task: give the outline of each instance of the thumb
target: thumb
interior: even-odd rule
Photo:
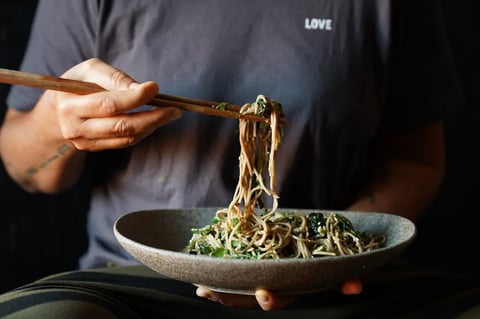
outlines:
[[[255,292],[255,296],[258,304],[263,310],[268,311],[280,309],[285,307],[291,304],[298,299],[298,296],[290,295],[277,295],[267,290],[263,289],[257,289]]]

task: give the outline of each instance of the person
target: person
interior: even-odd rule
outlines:
[[[249,1],[215,0],[194,2],[147,0],[115,1],[40,0],[22,70],[97,83],[107,91],[84,95],[14,86],[8,98],[8,109],[0,133],[1,156],[12,179],[29,192],[57,193],[73,187],[87,171],[93,176],[88,224],[89,248],[79,261],[79,271],[55,275],[0,296],[3,314],[26,316],[32,308],[36,315],[63,312],[71,318],[85,313],[128,318],[162,316],[189,313],[201,318],[217,314],[234,318],[251,314],[246,308],[258,307],[264,310],[276,310],[277,319],[312,310],[325,316],[333,309],[341,308],[342,316],[366,314],[363,301],[385,295],[384,281],[351,281],[340,287],[343,294],[301,297],[283,296],[259,289],[254,297],[220,293],[162,278],[144,268],[120,247],[111,230],[115,220],[127,212],[163,208],[225,206],[230,202],[238,175],[238,123],[234,120],[183,112],[173,107],[153,107],[146,105],[158,92],[236,104],[253,101],[259,93],[281,102],[289,124],[276,159],[280,206],[288,207],[388,212],[419,221],[432,202],[441,184],[445,166],[442,120],[459,109],[463,101],[445,36],[439,4],[434,1],[379,0],[375,1],[315,1],[296,3],[284,0]],[[452,304],[435,302],[441,295],[438,282],[448,287],[447,279],[433,275],[424,280],[430,289],[423,302],[433,302],[435,312]],[[418,278],[410,274],[387,279],[390,284],[406,294],[420,308],[419,300],[407,285]],[[395,291],[383,306],[377,302],[374,309],[392,318],[402,312],[390,306],[398,301]],[[473,305],[464,301],[462,311]],[[359,294],[367,283],[370,291]],[[258,317],[268,316],[269,312],[259,312]]]

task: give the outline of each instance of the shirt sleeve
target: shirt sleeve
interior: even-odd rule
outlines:
[[[20,68],[24,71],[59,76],[74,65],[91,57],[95,56],[96,36],[95,38],[96,26],[97,1],[59,0],[40,0],[33,21],[29,40]],[[7,101],[7,105],[20,111],[26,111],[33,108],[43,90],[19,86],[12,86]]]
[[[393,33],[393,46],[391,58],[390,83],[390,90],[387,97],[382,130],[396,132],[412,129],[433,121],[444,119],[448,116],[460,110],[464,104],[464,95],[456,71],[442,14],[441,6],[438,1],[423,1],[401,0],[394,2]]]

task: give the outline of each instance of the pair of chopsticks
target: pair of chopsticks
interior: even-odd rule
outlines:
[[[19,85],[44,89],[47,90],[53,90],[84,95],[94,93],[105,91],[105,89],[95,83],[62,78],[45,75],[0,68],[0,83],[4,83],[14,85]],[[250,114],[239,114],[240,106],[229,104],[177,96],[162,94],[158,94],[146,104],[159,107],[176,107],[182,110],[207,115],[249,120],[268,123],[270,119]]]

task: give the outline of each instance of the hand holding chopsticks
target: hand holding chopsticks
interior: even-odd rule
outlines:
[[[95,83],[75,80],[56,77],[45,75],[0,68],[0,83],[33,87],[49,90],[53,90],[79,94],[89,94],[104,91],[106,90]],[[196,99],[163,94],[157,94],[148,104],[153,106],[162,107],[176,107],[184,111],[194,112],[207,115],[250,120],[260,122],[269,122],[268,118],[263,117],[250,114],[239,114],[240,106],[230,104]]]

